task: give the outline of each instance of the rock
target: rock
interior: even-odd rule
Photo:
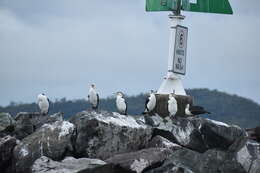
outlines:
[[[7,171],[7,170],[10,166],[12,162],[12,154],[13,150],[16,145],[16,139],[14,137],[8,136],[3,137],[5,138],[0,138],[0,168],[1,172],[3,172]]]
[[[154,127],[154,132],[153,136],[158,135],[164,137],[172,142],[176,143],[180,145],[202,153],[210,149],[216,148],[224,150],[227,150],[230,145],[237,139],[241,137],[246,137],[246,132],[242,129],[237,126],[224,124],[224,123],[207,119],[199,118],[195,117],[183,118],[178,117],[172,120],[170,119],[166,120],[158,116],[152,116],[152,118],[157,127]]]
[[[72,153],[73,149],[71,141],[73,137],[75,128],[73,124],[72,124],[67,121],[57,121],[52,124],[45,124],[35,132],[22,140],[21,143],[16,146],[13,153],[14,153],[15,164],[14,166],[17,173],[26,173],[30,172],[30,168],[35,160],[39,158],[44,155],[52,159],[57,160],[62,160],[66,155],[70,155]]]
[[[257,127],[249,129],[246,129],[247,132],[250,139],[254,140],[260,143],[260,126],[257,126]]]
[[[21,139],[20,140],[36,131],[39,128],[44,124],[56,122],[54,121],[62,121],[63,119],[63,114],[61,113],[57,113],[53,115],[43,115],[37,112],[35,113],[31,113],[21,112],[20,114],[19,112],[15,118],[16,122],[15,131],[15,135],[17,139]]]
[[[249,173],[259,173],[260,171],[260,159],[257,159],[253,161],[251,166],[250,171]]]
[[[247,135],[244,129],[241,128],[235,125],[228,125],[224,123],[221,122],[208,119],[204,119],[200,118],[202,121],[201,128],[200,126],[200,131],[203,137],[203,140],[207,146],[208,149],[215,148],[221,149],[223,150],[227,150],[231,144],[233,144],[237,139],[246,137]]]
[[[235,160],[242,165],[245,171],[249,173],[258,173],[260,169],[260,144],[254,141],[250,140],[249,140],[246,138],[240,138],[229,148],[229,152],[233,153],[233,160]]]
[[[202,154],[191,150],[185,149],[183,147],[183,149],[175,151],[164,163],[161,167],[147,171],[150,173],[159,173],[164,172],[177,173],[181,173],[185,172],[190,173],[246,173],[242,168],[241,170],[241,165],[231,160],[228,160],[228,156],[225,152],[216,150],[209,150],[206,152]]]
[[[170,149],[174,151],[180,149],[184,148],[183,147],[170,141],[163,137],[159,136],[155,136],[155,138],[154,136],[150,142],[149,140],[149,144],[148,142],[147,148],[165,148]]]
[[[15,121],[9,113],[0,113],[0,137],[3,137],[12,133],[14,129],[15,123]]]
[[[110,172],[109,167],[106,167],[106,163],[103,161],[96,159],[90,159],[86,158],[76,159],[72,157],[67,157],[63,160],[60,162],[55,161],[45,156],[41,157],[35,161],[32,167],[32,173],[47,173],[45,172],[52,173],[101,173],[102,171],[105,173],[105,168],[107,173],[109,173]]]
[[[100,113],[83,111],[72,117],[69,121],[76,125],[77,137],[74,142],[75,150],[78,157],[99,158],[103,160],[108,158],[116,154],[121,153],[136,151],[140,149],[145,147],[152,135],[152,129],[143,124],[138,122],[131,116],[121,115],[117,113],[103,112]]]
[[[170,149],[162,148],[147,148],[149,149],[144,149],[139,151],[121,154],[116,155],[106,160],[106,162],[111,164],[115,166],[113,167],[118,167],[123,169],[122,172],[129,172],[140,173],[152,168],[160,166],[164,161],[170,155],[171,151]]]

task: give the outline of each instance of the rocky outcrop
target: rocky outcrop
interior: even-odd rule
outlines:
[[[94,112],[89,112],[85,111],[79,113],[71,118],[70,122],[76,125],[77,136],[74,142],[75,150],[77,157],[84,157],[106,159],[116,154],[121,153],[129,152],[138,150],[145,147],[152,135],[152,129],[146,125],[139,123],[131,116],[121,115],[117,113],[105,112],[98,113]]]
[[[133,152],[121,154],[116,155],[106,160],[106,162],[111,164],[115,167],[117,167],[121,168],[121,171],[126,172],[140,173],[149,169],[160,166],[164,161],[170,155],[171,151],[171,150],[164,148],[148,148],[150,149],[145,149],[135,152]]]
[[[14,132],[17,139],[22,139],[27,136],[33,133],[34,132],[43,125],[45,124],[52,123],[56,121],[62,121],[63,119],[63,114],[61,113],[57,113],[53,115],[47,116],[48,115],[43,115],[37,112],[33,113],[21,112],[20,114],[19,112],[15,118],[16,121],[15,132]]]
[[[3,137],[5,138],[0,138],[0,170],[4,172],[8,170],[12,162],[12,153],[14,148],[16,144],[16,139],[14,137],[8,136]]]
[[[3,137],[7,135],[10,135],[14,129],[15,125],[15,121],[9,113],[0,113],[0,137]]]
[[[114,173],[139,173],[143,172],[158,173],[164,172],[171,173],[260,173],[260,151],[259,143],[250,139],[245,131],[237,126],[198,117],[192,117],[186,118],[176,117],[172,119],[166,118],[164,119],[158,116],[127,116],[105,111],[98,112],[92,111],[83,111],[71,117],[70,121],[63,121],[60,114],[56,114],[52,116],[44,116],[37,114],[20,113],[16,118],[16,123],[13,123],[15,129],[11,134],[20,138],[20,141],[10,136],[0,138],[0,159],[1,172],[6,173],[54,172],[75,172]]]
[[[37,131],[23,139],[15,148],[13,153],[14,155],[14,159],[15,163],[14,168],[17,173],[22,172],[29,173],[32,165],[34,161],[42,156],[46,156],[50,158],[55,160],[59,160],[63,159],[66,155],[71,155],[73,148],[71,141],[73,137],[75,128],[74,125],[67,121],[57,121],[52,124],[46,124],[41,127]]]
[[[76,159],[72,157],[67,157],[63,160],[60,162],[55,161],[45,156],[41,157],[35,161],[32,167],[32,173],[82,173],[107,173],[112,172],[111,169],[113,168],[106,166],[106,162],[96,159],[90,159],[86,158]]]

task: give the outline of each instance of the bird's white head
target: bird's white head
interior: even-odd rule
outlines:
[[[37,98],[38,102],[41,101],[42,101],[48,97],[43,93],[42,93],[38,95]]]
[[[169,99],[174,98],[174,93],[170,93],[169,95]]]
[[[188,110],[190,108],[190,104],[187,104],[186,107]]]
[[[91,84],[90,87],[94,89],[95,88],[95,84]]]
[[[121,97],[123,97],[124,96],[122,92],[121,91],[117,91],[119,92],[116,92],[116,96]]]

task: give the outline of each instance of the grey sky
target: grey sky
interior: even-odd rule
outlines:
[[[132,0],[128,1],[116,0],[109,1],[71,0],[0,0],[0,105],[6,105],[11,101],[33,102],[38,94],[44,92],[52,99],[65,97],[71,99],[86,97],[90,82],[96,84],[101,96],[105,97],[118,90],[131,94],[136,94],[158,88],[167,69],[168,55],[168,42],[169,36],[167,12],[159,13],[148,13],[144,11],[145,0]],[[260,57],[259,48],[260,38],[259,33],[260,23],[259,0],[230,0],[235,15],[226,15],[191,13],[183,13],[186,17],[183,24],[189,28],[187,67],[187,75],[183,77],[184,88],[207,88],[220,90],[250,98],[260,103],[260,79],[259,75]]]

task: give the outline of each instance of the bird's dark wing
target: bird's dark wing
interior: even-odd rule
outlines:
[[[190,109],[195,110],[203,110],[205,109],[201,106],[191,106]]]
[[[203,114],[207,114],[205,113],[210,114],[210,112],[206,111],[203,107],[199,106],[191,106],[190,108],[190,112],[195,115]]]
[[[49,106],[47,111],[47,115],[49,113],[50,105],[50,101],[48,97],[47,96],[47,100],[49,104]]]
[[[128,103],[125,101],[126,106],[125,115],[127,115]]]
[[[149,98],[150,97],[147,97],[145,103],[145,107],[149,113],[149,110],[147,106],[148,102],[150,101]]]
[[[100,99],[99,101],[99,95],[97,93],[97,103],[96,108],[98,108],[99,104]]]

